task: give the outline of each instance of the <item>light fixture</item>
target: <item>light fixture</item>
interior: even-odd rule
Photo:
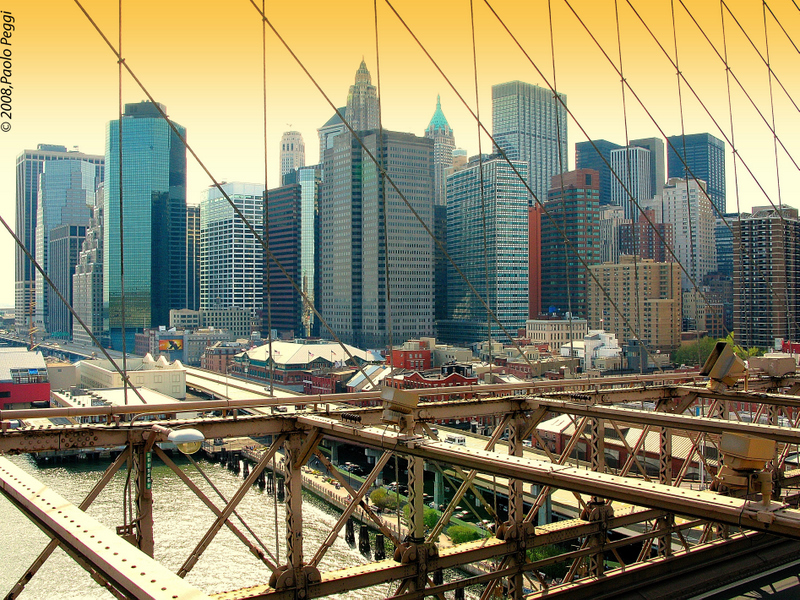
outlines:
[[[408,427],[412,420],[411,415],[413,411],[417,406],[419,402],[419,397],[417,394],[389,386],[384,386],[381,395],[383,402],[383,413],[382,418],[383,422],[397,425],[402,429]]]
[[[746,371],[746,367],[744,361],[735,354],[732,347],[724,341],[716,343],[714,349],[706,361],[699,375],[704,375],[709,377],[708,388],[715,391],[723,391],[728,388],[734,386],[739,379],[743,376]]]
[[[173,442],[180,452],[187,455],[193,454],[200,450],[205,439],[203,434],[199,431],[195,429],[181,429],[171,431],[168,436],[168,441]]]

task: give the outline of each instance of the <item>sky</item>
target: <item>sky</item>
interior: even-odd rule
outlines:
[[[780,202],[799,207],[800,121],[800,51],[800,11],[791,0],[768,0],[781,25],[767,12],[766,36],[762,3],[755,0],[725,0],[725,8],[711,0],[675,0],[675,27],[679,66],[694,92],[683,81],[679,92],[675,69],[636,15],[635,9],[672,59],[676,56],[669,0],[617,0],[623,73],[653,120],[627,90],[623,107],[620,77],[576,17],[576,12],[614,63],[620,63],[614,0],[474,0],[479,113],[484,126],[491,132],[491,85],[516,79],[540,85],[555,83],[582,129],[571,119],[568,136],[570,167],[574,166],[574,143],[600,137],[621,144],[630,139],[671,134],[705,132],[735,140],[740,159],[735,177],[731,145],[727,147],[727,198],[729,211]],[[122,0],[122,53],[129,68],[175,121],[186,127],[188,142],[218,181],[265,181],[270,189],[278,185],[278,148],[282,131],[299,130],[305,139],[307,165],[319,161],[317,129],[334,114],[332,107],[269,28],[266,33],[266,138],[265,142],[261,16],[250,1]],[[378,57],[384,128],[423,135],[441,93],[443,111],[455,133],[456,145],[475,155],[478,151],[477,124],[458,94],[476,111],[476,99],[469,0],[377,0],[378,54],[373,0],[268,2],[264,13],[336,107],[343,106],[362,57],[378,84]],[[6,0],[0,8],[6,29],[0,43],[0,58],[11,53],[11,116],[0,114],[0,214],[12,228],[15,222],[15,159],[25,149],[35,149],[38,143],[57,144],[94,154],[104,154],[104,125],[118,115],[119,81],[115,55],[74,0]],[[81,0],[82,6],[115,48],[119,42],[118,2]],[[13,238],[0,228],[0,305],[14,305]],[[187,200],[196,204],[211,181],[189,156]],[[723,53],[722,12],[730,67],[749,97],[733,82],[729,109],[725,69],[709,43]],[[763,57],[768,52],[773,72],[787,92],[772,78],[775,129],[785,151],[779,146],[776,160],[768,69],[736,22],[738,21]],[[139,102],[147,96],[126,72],[122,80],[123,102]],[[402,25],[392,5],[448,77],[456,93]],[[488,6],[495,10],[527,54],[520,49]],[[485,153],[492,145],[485,135],[481,141]],[[0,101],[9,88],[0,81]],[[552,15],[553,51],[551,45],[549,7]],[[710,43],[688,14],[698,21]]]

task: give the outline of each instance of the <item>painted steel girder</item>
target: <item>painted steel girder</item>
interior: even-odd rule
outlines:
[[[45,532],[81,557],[128,597],[139,599],[159,599],[202,600],[208,596],[173,573],[102,525],[77,507],[6,459],[0,457],[0,491],[31,520]]]

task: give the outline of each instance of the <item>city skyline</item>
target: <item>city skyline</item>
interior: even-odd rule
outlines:
[[[260,18],[251,5],[232,6],[223,13],[200,8],[186,23],[190,33],[177,35],[155,48],[148,41],[170,26],[170,18],[158,23],[147,19],[149,4],[123,12],[123,49],[127,62],[158,101],[170,106],[170,117],[188,128],[189,141],[218,180],[262,181],[264,170],[261,83]],[[103,154],[103,125],[117,117],[116,60],[78,8],[68,4],[41,15],[17,0],[9,7],[19,26],[12,39],[15,63],[12,130],[0,136],[0,184],[10,197],[14,188],[14,160],[23,150],[46,144],[78,145],[84,153]],[[379,4],[383,125],[388,129],[422,135],[437,93],[442,95],[442,108],[458,136],[458,145],[474,156],[478,150],[475,121],[386,6]],[[592,138],[625,142],[618,77],[563,3],[554,3],[556,62],[559,91],[569,95],[569,105]],[[308,28],[302,33],[291,30],[291,10],[281,9],[266,12],[337,106],[343,106],[353,73],[363,57],[376,82],[372,4],[366,2],[346,18],[329,10],[308,16]],[[317,139],[316,131],[334,112],[268,30],[268,188],[279,186],[277,144],[288,123],[308,141]],[[395,5],[472,107],[474,100],[468,7],[422,7],[418,1]],[[681,133],[674,71],[628,8],[621,10],[626,76],[670,136]],[[476,5],[479,87],[483,125],[491,132],[491,85],[516,79],[543,86],[543,82],[484,5]],[[696,55],[701,60],[681,62],[682,71],[711,106],[720,124],[728,123],[723,67],[683,12],[678,14],[680,56]],[[777,204],[772,136],[734,87],[737,145]],[[517,2],[494,2],[494,6],[549,78],[551,71],[546,11]],[[751,49],[733,42],[744,40],[740,32],[731,29],[728,50],[732,66],[754,95],[762,111],[769,111],[766,69]],[[616,55],[613,4],[578,2],[572,4],[612,56]],[[770,28],[771,65],[792,93],[800,94],[786,78],[798,58],[781,51],[791,47],[773,22]],[[721,136],[683,85],[687,134],[706,132]],[[664,43],[672,39],[668,4],[643,8],[641,13]],[[628,94],[630,137],[661,137]],[[96,1],[84,5],[108,37],[116,43],[116,12]],[[719,13],[696,2],[687,4],[708,28],[713,41],[720,47]],[[209,180],[189,158],[187,200],[196,204]],[[740,167],[741,208],[768,203]],[[776,90],[777,134],[790,130],[785,98]],[[742,23],[760,23],[760,10],[749,13],[741,1],[730,4]],[[126,74],[123,82],[124,102],[138,102],[145,97]],[[795,188],[798,174],[788,169],[786,156],[780,156],[783,190]],[[318,33],[333,25],[345,28],[328,52]],[[574,143],[586,139],[570,120],[568,149],[569,169],[574,166]],[[243,92],[232,97],[208,92],[215,78]],[[62,68],[54,56],[68,60],[79,54],[89,66],[78,71]],[[773,7],[791,32],[800,19],[780,7]],[[735,210],[730,149],[728,145],[728,207]],[[13,202],[6,201],[0,211],[13,228]],[[450,24],[447,36],[439,36],[438,19],[447,17]],[[781,137],[793,155],[800,155],[797,140]],[[13,287],[8,285],[0,303],[13,305]],[[0,248],[11,251],[12,241],[8,235],[1,237]],[[528,30],[513,25],[536,14]],[[14,269],[0,272],[10,284]],[[490,151],[491,142],[483,136],[483,151]],[[408,77],[413,76],[415,88],[407,89]],[[246,36],[233,29],[234,24],[246,31]],[[177,72],[165,66],[175,60]],[[308,155],[317,152],[313,141]]]

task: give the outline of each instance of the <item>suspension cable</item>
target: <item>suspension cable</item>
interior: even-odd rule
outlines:
[[[264,237],[266,266],[265,270],[266,282],[266,296],[268,328],[269,388],[270,396],[274,398],[274,362],[273,353],[271,279],[270,242],[268,164],[267,113],[267,79],[266,26],[262,21],[262,82],[263,104],[263,128],[264,150],[264,181],[265,181],[262,212],[263,225],[265,233]],[[262,7],[265,7],[265,0],[262,0]]]

